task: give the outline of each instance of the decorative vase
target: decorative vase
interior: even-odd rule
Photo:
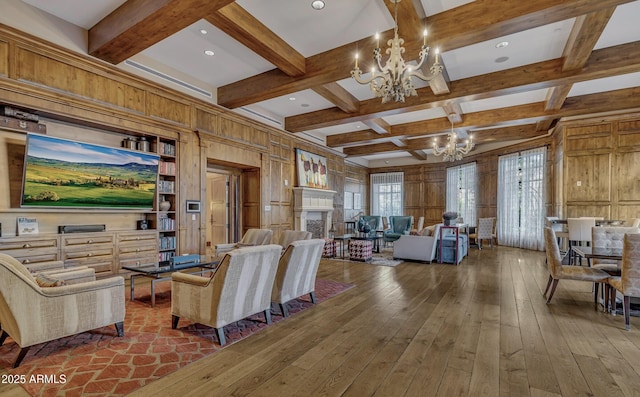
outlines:
[[[450,226],[451,224],[451,219],[447,218],[443,218],[443,222],[445,226]]]
[[[159,209],[162,211],[169,211],[171,207],[171,202],[169,201],[161,201],[159,204]]]

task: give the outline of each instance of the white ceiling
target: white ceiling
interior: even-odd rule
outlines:
[[[376,32],[393,29],[393,18],[381,0],[326,0],[326,7],[318,12],[310,7],[311,0],[237,0],[238,4],[250,13],[305,57],[311,56],[371,36]],[[213,102],[218,87],[274,69],[273,65],[203,19],[134,56],[132,60],[213,93]],[[574,21],[570,19],[445,52],[441,55],[451,81],[476,76],[561,57]],[[51,14],[85,31],[122,4],[125,0],[5,0],[17,7],[33,7]],[[281,128],[286,117],[334,107],[333,104],[311,90],[304,90],[250,105],[236,111]],[[618,6],[596,45],[597,49],[640,40],[640,0]],[[548,93],[546,89],[460,103],[463,113],[475,112],[544,101]],[[638,73],[574,84],[569,96],[583,95],[616,89],[640,86],[640,70]],[[351,159],[364,165],[377,166],[388,164],[409,164],[419,161],[406,153],[400,152],[380,154]],[[442,107],[384,117],[386,122],[392,125],[446,117]],[[360,122],[307,131],[298,134],[315,142],[324,142],[325,136],[369,128]],[[470,2],[462,0],[415,0],[419,13],[430,16]],[[345,78],[338,83],[361,101],[374,98],[367,86],[359,85],[349,77],[349,70],[344,70]],[[509,41],[508,47],[495,48],[500,41]],[[27,31],[25,21],[21,21],[17,27]],[[205,50],[214,50],[215,56],[204,55]],[[165,83],[172,88],[185,90],[171,83]],[[148,78],[143,72],[136,72]],[[201,95],[187,91],[195,96]]]

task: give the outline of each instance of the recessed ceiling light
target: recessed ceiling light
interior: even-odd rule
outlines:
[[[206,50],[205,49],[204,54],[208,56],[213,56],[215,54],[214,51],[210,50]]]
[[[324,8],[325,6],[325,2],[321,0],[315,0],[311,2],[311,7],[316,10],[320,10]]]
[[[289,97],[288,99],[291,101],[295,101],[297,99],[294,97]]]
[[[494,62],[497,63],[501,63],[505,62],[509,60],[509,57],[503,56],[504,57],[500,57],[496,58]]]
[[[503,41],[498,43],[494,46],[497,48],[501,48],[505,47],[509,45],[509,42],[507,41]]]
[[[202,30],[201,28],[200,33],[204,35],[208,33],[207,30],[203,29]]]

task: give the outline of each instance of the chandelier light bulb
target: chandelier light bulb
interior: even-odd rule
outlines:
[[[418,95],[413,81],[414,77],[427,82],[442,74],[443,67],[438,64],[436,54],[436,62],[429,68],[430,74],[425,76],[422,72],[422,68],[427,61],[430,49],[426,44],[427,29],[423,33],[423,44],[418,54],[417,65],[411,66],[403,59],[402,55],[405,51],[404,40],[398,36],[398,26],[397,9],[399,0],[391,0],[395,5],[394,22],[395,22],[393,38],[387,41],[388,48],[384,52],[389,57],[383,62],[382,56],[383,52],[379,46],[380,34],[375,33],[376,47],[373,52],[373,69],[371,75],[364,77],[356,62],[355,68],[351,71],[351,75],[358,83],[369,86],[375,97],[382,98],[382,104],[392,100],[399,102],[405,102],[405,97]]]

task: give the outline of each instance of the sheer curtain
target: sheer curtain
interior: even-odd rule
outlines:
[[[467,225],[476,225],[476,219],[477,215],[476,208],[476,194],[477,188],[476,163],[472,162],[461,166],[447,168],[446,197],[446,211],[457,211],[462,218]]]
[[[371,215],[390,216],[403,215],[403,184],[404,172],[394,172],[390,173],[370,174],[371,198]]]
[[[498,180],[498,220],[497,237],[501,245],[538,250],[544,250],[544,236],[543,238],[545,194],[546,185],[544,176],[546,159],[546,148],[543,147],[522,152],[499,157]]]
[[[521,217],[520,247],[535,250],[544,250],[544,236],[543,234],[544,226],[546,187],[545,178],[546,148],[543,147],[521,152],[522,168],[522,173],[521,184],[522,188]]]

